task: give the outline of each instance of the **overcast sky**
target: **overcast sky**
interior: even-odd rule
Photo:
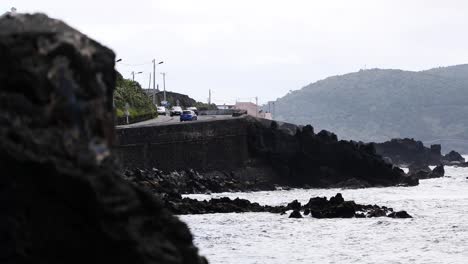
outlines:
[[[217,103],[233,103],[236,99],[246,101],[258,96],[261,103],[283,96],[290,90],[296,90],[312,82],[334,75],[357,71],[362,68],[395,68],[409,70],[419,70],[468,62],[468,0],[307,0],[303,1],[247,0],[153,0],[113,1],[85,0],[75,1],[53,0],[0,0],[1,12],[13,6],[20,12],[43,12],[55,18],[61,19],[93,38],[113,49],[122,60],[116,67],[127,78],[131,78],[131,71],[144,71],[134,78],[147,88],[152,67],[151,59],[163,60],[164,64],[157,66],[157,72],[167,72],[166,89],[187,94],[198,100],[207,101],[208,89],[212,90],[213,100]],[[159,73],[156,82],[162,84],[162,79]]]

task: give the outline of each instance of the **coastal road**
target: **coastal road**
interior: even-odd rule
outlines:
[[[194,122],[207,122],[212,121],[229,119],[236,118],[229,115],[199,115],[197,121],[180,122],[180,120],[179,116],[172,116],[174,117],[166,116],[161,116],[161,115],[156,118],[136,123],[133,124],[116,126],[118,128],[130,128],[134,127],[157,126],[174,124],[178,124],[182,123],[187,124]]]

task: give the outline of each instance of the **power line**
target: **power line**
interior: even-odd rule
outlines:
[[[142,63],[132,64],[120,62],[119,65],[126,66],[133,66],[131,67],[138,66],[143,66],[152,64],[154,62],[150,61],[152,62],[148,62]]]

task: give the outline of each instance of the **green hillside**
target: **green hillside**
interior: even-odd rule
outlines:
[[[125,106],[128,102],[130,116],[134,117],[144,115],[150,115],[148,114],[156,115],[156,107],[152,103],[151,99],[145,94],[141,87],[139,83],[128,79],[124,79],[120,73],[117,73],[116,88],[114,92],[114,103],[116,110],[117,117],[125,116]]]
[[[311,84],[299,90],[292,92],[276,101],[276,119],[299,124],[311,124],[317,129],[326,129],[337,133],[341,138],[365,141],[384,141],[392,138],[409,137],[431,143],[441,143],[446,147],[468,152],[468,64],[449,67],[432,69],[427,71],[415,72],[396,70],[385,70],[379,69],[365,70],[340,76],[331,77]]]

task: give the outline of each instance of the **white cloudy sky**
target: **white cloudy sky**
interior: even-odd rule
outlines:
[[[167,72],[166,89],[188,94],[201,101],[207,101],[208,89],[212,89],[213,100],[218,103],[233,103],[236,99],[245,100],[258,96],[261,103],[274,99],[317,80],[330,76],[357,71],[362,68],[396,68],[408,70],[419,70],[468,62],[468,0],[282,0],[155,0],[111,1],[87,0],[75,1],[53,0],[0,0],[0,11],[5,11],[14,6],[21,12],[43,12],[55,18],[59,18],[113,49],[122,61],[116,68],[129,79],[132,71],[145,71],[136,78],[144,87],[148,86],[148,74],[152,69],[151,60],[155,58],[166,62],[156,70]],[[162,83],[161,77],[158,73],[157,82]]]

